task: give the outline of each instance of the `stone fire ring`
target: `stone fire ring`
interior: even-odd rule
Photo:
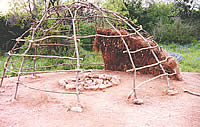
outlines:
[[[100,90],[114,86],[119,85],[120,83],[120,77],[116,75],[101,74],[85,73],[81,75],[80,74],[79,79],[78,86],[79,90]],[[69,90],[76,89],[76,78],[71,78],[69,79],[65,78],[67,79],[62,79],[58,81],[58,84],[64,88],[64,89]]]

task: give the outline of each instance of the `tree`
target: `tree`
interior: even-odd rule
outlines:
[[[130,17],[133,21],[135,18],[135,22],[137,22],[144,10],[144,8],[142,6],[142,0],[123,0],[123,2],[127,9],[129,13],[129,19]]]
[[[12,48],[15,42],[15,41],[11,39],[15,39],[18,36],[24,31],[22,30],[21,29],[19,25],[10,25],[7,21],[6,16],[0,16],[0,39],[1,37],[0,42],[0,51],[5,51],[3,52],[10,50],[10,48]]]
[[[168,17],[171,15],[171,11],[173,7],[173,4],[166,4],[161,2],[157,3],[153,1],[145,4],[146,5],[142,4],[142,0],[125,0],[123,1],[128,10],[129,14],[129,18],[131,18],[136,24],[141,25],[142,25],[145,30],[152,33],[156,24],[161,20],[166,23],[171,23],[171,19]]]
[[[43,4],[43,0],[28,0],[28,4],[26,1],[22,0],[20,1],[16,0],[12,0],[12,3],[10,2],[11,9],[9,11],[6,15],[0,16],[0,39],[1,37],[0,44],[0,49],[6,51],[10,50],[13,46],[15,43],[14,39],[15,39],[19,36],[30,27],[32,22],[41,17],[44,3]]]
[[[199,32],[200,34],[200,26],[199,28],[200,24],[200,1],[198,0],[175,0],[174,7],[174,17],[178,17],[182,19],[182,22],[186,24],[191,24],[189,25],[193,26],[193,35],[194,35],[193,39],[200,39]]]
[[[199,1],[193,0],[175,0],[175,7],[174,11],[178,12],[177,13],[177,16],[179,16],[183,19],[198,18],[200,18],[200,3],[196,3]]]
[[[105,8],[111,10],[115,12],[117,12],[123,15],[124,16],[129,16],[129,13],[126,6],[125,5],[122,0],[108,0],[104,3],[106,4],[103,4],[103,8]]]

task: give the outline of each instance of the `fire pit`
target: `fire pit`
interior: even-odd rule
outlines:
[[[100,90],[114,86],[119,85],[120,83],[120,77],[116,75],[101,74],[85,73],[81,75],[80,75],[78,79],[78,86],[79,90]],[[64,88],[68,90],[76,89],[76,78],[68,78],[70,79],[65,78],[67,79],[62,79],[58,81],[58,84]]]

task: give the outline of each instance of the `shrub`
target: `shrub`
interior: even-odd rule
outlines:
[[[189,23],[184,23],[179,19],[177,19],[174,23],[170,24],[163,24],[161,19],[160,22],[158,22],[155,28],[154,34],[155,40],[162,43],[162,42],[165,43],[173,42],[182,43],[188,43],[192,41],[195,37],[193,33],[195,32],[195,30],[194,26],[193,26]]]

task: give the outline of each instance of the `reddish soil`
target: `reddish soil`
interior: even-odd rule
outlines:
[[[32,90],[20,85],[17,98],[14,102],[9,100],[14,96],[16,77],[9,78],[5,79],[4,85],[0,89],[0,127],[105,127],[179,127],[200,127],[200,100],[199,96],[196,96],[183,92],[183,88],[191,90],[195,92],[200,92],[200,73],[182,73],[185,81],[180,81],[170,80],[170,85],[178,91],[178,95],[171,96],[167,95],[165,91],[167,89],[165,80],[161,78],[150,82],[146,84],[136,91],[139,99],[144,99],[144,105],[136,105],[127,100],[127,97],[132,87],[132,80],[133,74],[131,73],[105,71],[97,71],[94,73],[103,73],[121,76],[121,84],[101,91],[85,91],[80,97],[81,103],[84,107],[82,113],[68,111],[68,107],[72,106],[76,106],[76,95],[72,95],[48,93]],[[40,77],[34,78],[31,76],[25,76],[21,77],[22,81],[27,85],[39,88],[59,91],[63,91],[63,88],[59,87],[58,82],[59,79],[75,77],[75,73],[50,73],[37,75]],[[151,75],[137,75],[137,84],[152,77]]]

